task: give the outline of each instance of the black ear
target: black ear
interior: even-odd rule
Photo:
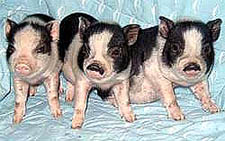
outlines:
[[[222,21],[221,19],[215,19],[217,20],[209,21],[207,24],[207,25],[211,33],[211,34],[213,41],[213,42],[217,40],[220,34],[221,27]]]
[[[48,22],[45,26],[48,31],[50,33],[50,37],[51,36],[53,41],[58,41],[59,39],[59,21],[55,20],[53,21]]]
[[[123,28],[124,33],[127,41],[128,42],[128,46],[130,46],[134,44],[137,40],[140,29],[140,26],[136,24],[130,24],[132,25],[128,25],[124,27]]]
[[[166,18],[162,16],[159,17],[160,21],[159,28],[159,32],[162,37],[166,39],[167,37],[168,39],[168,35],[170,31],[174,26],[174,22],[169,19]]]
[[[5,27],[5,34],[6,38],[9,38],[9,35],[12,29],[13,28],[18,25],[17,24],[17,23],[9,19],[7,19],[5,25],[4,29]]]
[[[83,35],[85,30],[91,25],[91,22],[87,19],[83,17],[79,17],[79,28],[78,26],[79,30],[80,38],[83,39]]]

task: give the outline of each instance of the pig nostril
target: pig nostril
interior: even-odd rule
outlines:
[[[194,71],[192,70],[197,71],[201,71],[201,68],[199,64],[194,63],[190,63],[182,70],[186,72],[187,71]]]
[[[87,68],[89,70],[97,72],[101,74],[102,75],[104,74],[104,70],[99,64],[95,63],[92,63],[94,64],[90,64]]]
[[[28,65],[24,64],[19,64],[15,66],[15,71],[19,72],[20,73],[26,74],[30,72],[31,69]]]

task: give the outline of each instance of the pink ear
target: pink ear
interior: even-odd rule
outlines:
[[[127,43],[128,41],[128,46],[130,46],[134,44],[137,40],[139,34],[140,28],[141,27],[137,24],[132,24],[128,25],[124,27],[123,28],[124,33],[126,37]]]
[[[53,21],[52,21],[48,23],[47,23],[46,27],[48,31],[49,31],[53,41],[58,41],[59,39],[59,21],[55,20]]]
[[[160,35],[164,38],[167,38],[170,31],[173,27],[174,26],[174,22],[169,19],[162,16],[160,16],[159,19],[160,19],[159,30]]]
[[[220,19],[215,19],[217,20],[209,21],[207,24],[207,25],[211,33],[213,41],[216,41],[219,37],[221,28],[222,20]]]
[[[16,26],[17,24],[13,21],[9,19],[7,19],[5,25],[5,34],[7,38],[8,38],[12,28]]]

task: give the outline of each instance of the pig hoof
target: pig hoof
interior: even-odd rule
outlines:
[[[130,123],[135,121],[136,119],[136,115],[132,112],[125,114],[123,116],[125,120],[125,121],[130,122]]]
[[[72,102],[73,101],[73,97],[74,97],[73,91],[68,90],[66,93],[66,101],[68,102]]]
[[[32,86],[31,85],[29,92],[29,96],[35,96],[35,95],[37,91],[36,92],[36,87]]]
[[[170,117],[173,119],[177,121],[182,120],[186,119],[184,118],[186,117],[182,114],[184,113],[170,113]]]
[[[53,112],[53,117],[56,119],[60,118],[62,116],[62,112],[61,109],[58,109]]]
[[[108,99],[107,97],[107,101],[116,108],[118,108],[118,105],[114,97],[111,98],[110,96]]]
[[[69,96],[71,95],[66,95],[66,102],[70,102],[70,104],[73,100],[73,97]]]
[[[60,86],[58,91],[61,96],[64,92],[64,90],[62,86]]]
[[[16,124],[18,124],[22,121],[23,117],[22,115],[15,115],[13,119],[13,123]]]
[[[219,112],[219,109],[216,104],[214,104],[211,100],[206,103],[203,103],[202,108],[203,106],[203,109],[207,111],[207,110],[211,113],[213,114]]]
[[[81,118],[79,119],[75,117],[72,121],[72,128],[75,129],[80,129],[81,128],[83,123],[83,119]]]
[[[185,117],[180,109],[177,105],[172,105],[168,107],[169,117],[170,117],[175,120],[177,121],[180,120],[184,120],[185,118]]]

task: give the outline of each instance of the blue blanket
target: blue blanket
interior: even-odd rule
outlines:
[[[225,109],[225,44],[225,1],[221,0],[206,1],[200,0],[191,0],[187,1],[181,0],[109,0],[41,0],[27,0],[21,1],[17,0],[0,0],[0,95],[0,141],[42,141],[46,140],[48,141],[55,140],[59,141],[82,140],[89,140],[93,141],[104,140],[127,140],[131,141],[136,140],[140,141],[159,140],[169,140],[173,141],[190,140],[219,141],[225,140],[225,114],[223,111],[215,114],[210,114],[203,111],[199,102],[188,89],[182,88],[176,89],[177,100],[187,118],[183,121],[175,121],[168,118],[167,113],[160,101],[152,103],[137,105],[133,104],[132,107],[137,116],[137,120],[133,123],[127,123],[120,118],[118,110],[100,99],[95,92],[91,93],[88,102],[88,107],[86,113],[86,118],[82,129],[78,130],[71,129],[71,123],[73,112],[73,104],[65,102],[65,93],[60,97],[60,101],[63,112],[63,117],[58,120],[54,120],[50,113],[45,90],[43,86],[39,87],[36,96],[30,97],[27,103],[27,113],[22,123],[18,125],[12,125],[12,121],[14,105],[14,90],[8,93],[13,84],[10,84],[10,75],[5,57],[5,53],[7,45],[4,34],[4,24],[7,17],[19,22],[27,15],[35,13],[42,13],[50,15],[60,20],[72,12],[86,12],[96,17],[97,19],[107,21],[115,21],[123,26],[132,23],[138,23],[144,28],[158,24],[158,17],[162,15],[175,20],[181,17],[190,17],[200,19],[205,22],[216,18],[220,18],[224,21],[220,38],[215,44],[215,50],[216,54],[215,65],[209,79],[210,89],[212,98],[218,105],[221,109]],[[65,79],[63,81],[64,88],[66,87]]]

